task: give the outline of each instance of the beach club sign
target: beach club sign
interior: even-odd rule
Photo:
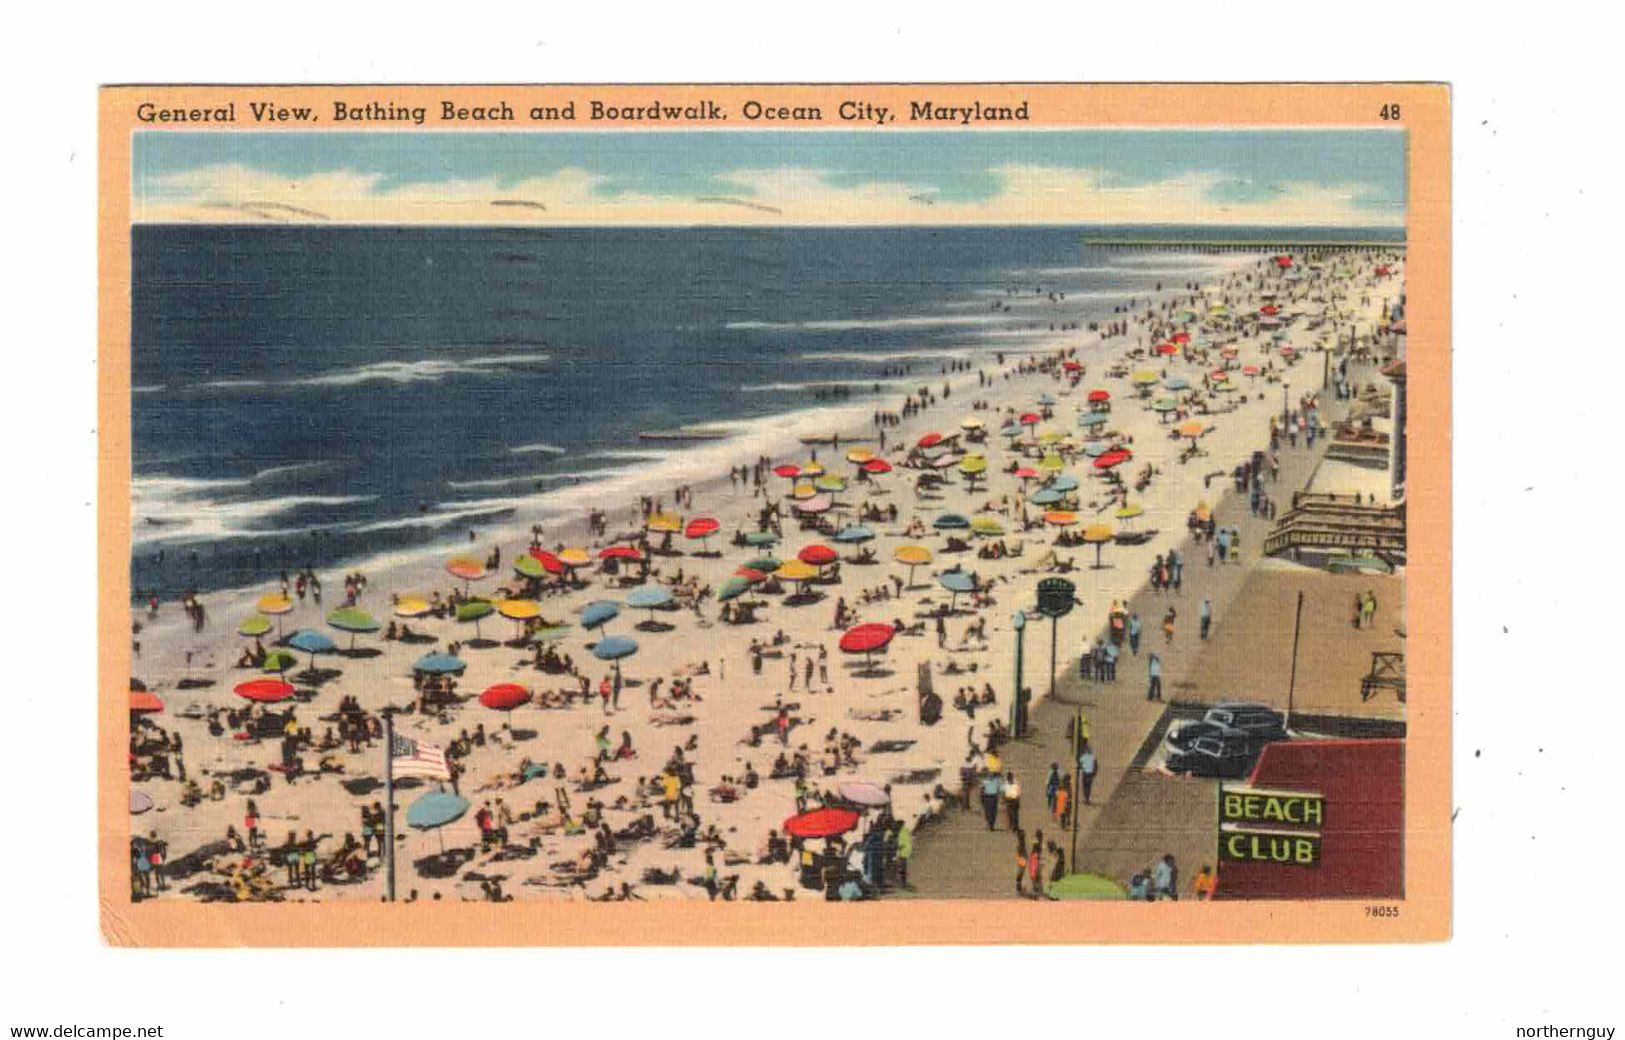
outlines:
[[[1325,817],[1324,798],[1320,792],[1269,790],[1241,785],[1221,784],[1219,790],[1219,857],[1221,861],[1271,863],[1312,868],[1319,866],[1321,856],[1321,830]]]

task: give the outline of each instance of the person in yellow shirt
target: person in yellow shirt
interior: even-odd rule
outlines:
[[[663,813],[667,819],[675,818],[677,805],[680,793],[680,782],[675,773],[668,771],[661,775],[660,781],[662,786]]]

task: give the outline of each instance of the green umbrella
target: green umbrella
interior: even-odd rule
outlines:
[[[1052,898],[1068,900],[1127,900],[1127,894],[1123,887],[1109,878],[1092,874],[1069,874],[1048,886],[1046,891]]]
[[[280,674],[297,665],[297,657],[289,651],[278,649],[268,653],[261,669],[266,673],[274,672]]]
[[[764,574],[770,574],[779,569],[783,561],[770,557],[760,557],[747,562],[743,566],[748,569],[758,571]]]
[[[270,619],[256,613],[243,621],[239,626],[237,630],[240,635],[247,637],[256,637],[266,635],[274,626]]]
[[[355,648],[355,634],[378,631],[382,627],[379,621],[366,611],[355,607],[345,607],[333,611],[327,615],[327,623],[332,627],[351,634],[350,650]]]
[[[718,590],[717,597],[719,601],[726,602],[746,593],[750,589],[751,585],[747,579],[737,576],[732,576],[724,581]]]
[[[537,630],[530,635],[530,640],[534,642],[552,642],[563,638],[569,631],[569,626],[563,625],[556,625],[542,628]]]
[[[523,577],[536,580],[546,577],[547,572],[540,560],[527,554],[519,557],[514,565],[514,570]]]
[[[481,638],[479,623],[484,618],[493,613],[494,607],[489,601],[481,600],[471,600],[460,605],[455,612],[455,617],[458,622],[472,622],[475,626],[477,639]]]

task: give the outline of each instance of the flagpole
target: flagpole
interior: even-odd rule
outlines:
[[[394,902],[396,893],[394,821],[393,742],[394,737],[392,709],[386,708],[382,711],[384,730],[386,809],[384,841],[385,845],[386,901]]]

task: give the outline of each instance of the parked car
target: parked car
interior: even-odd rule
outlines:
[[[1237,734],[1228,734],[1220,737],[1202,737],[1193,741],[1189,747],[1173,751],[1167,757],[1167,767],[1172,773],[1223,779],[1242,779],[1250,773],[1262,745],[1254,745],[1247,737]]]
[[[1268,743],[1288,739],[1284,717],[1281,713],[1266,705],[1237,702],[1225,702],[1210,708],[1201,720],[1171,726],[1165,739],[1170,748],[1178,750],[1188,748],[1198,739],[1240,735],[1246,738],[1259,748]]]

